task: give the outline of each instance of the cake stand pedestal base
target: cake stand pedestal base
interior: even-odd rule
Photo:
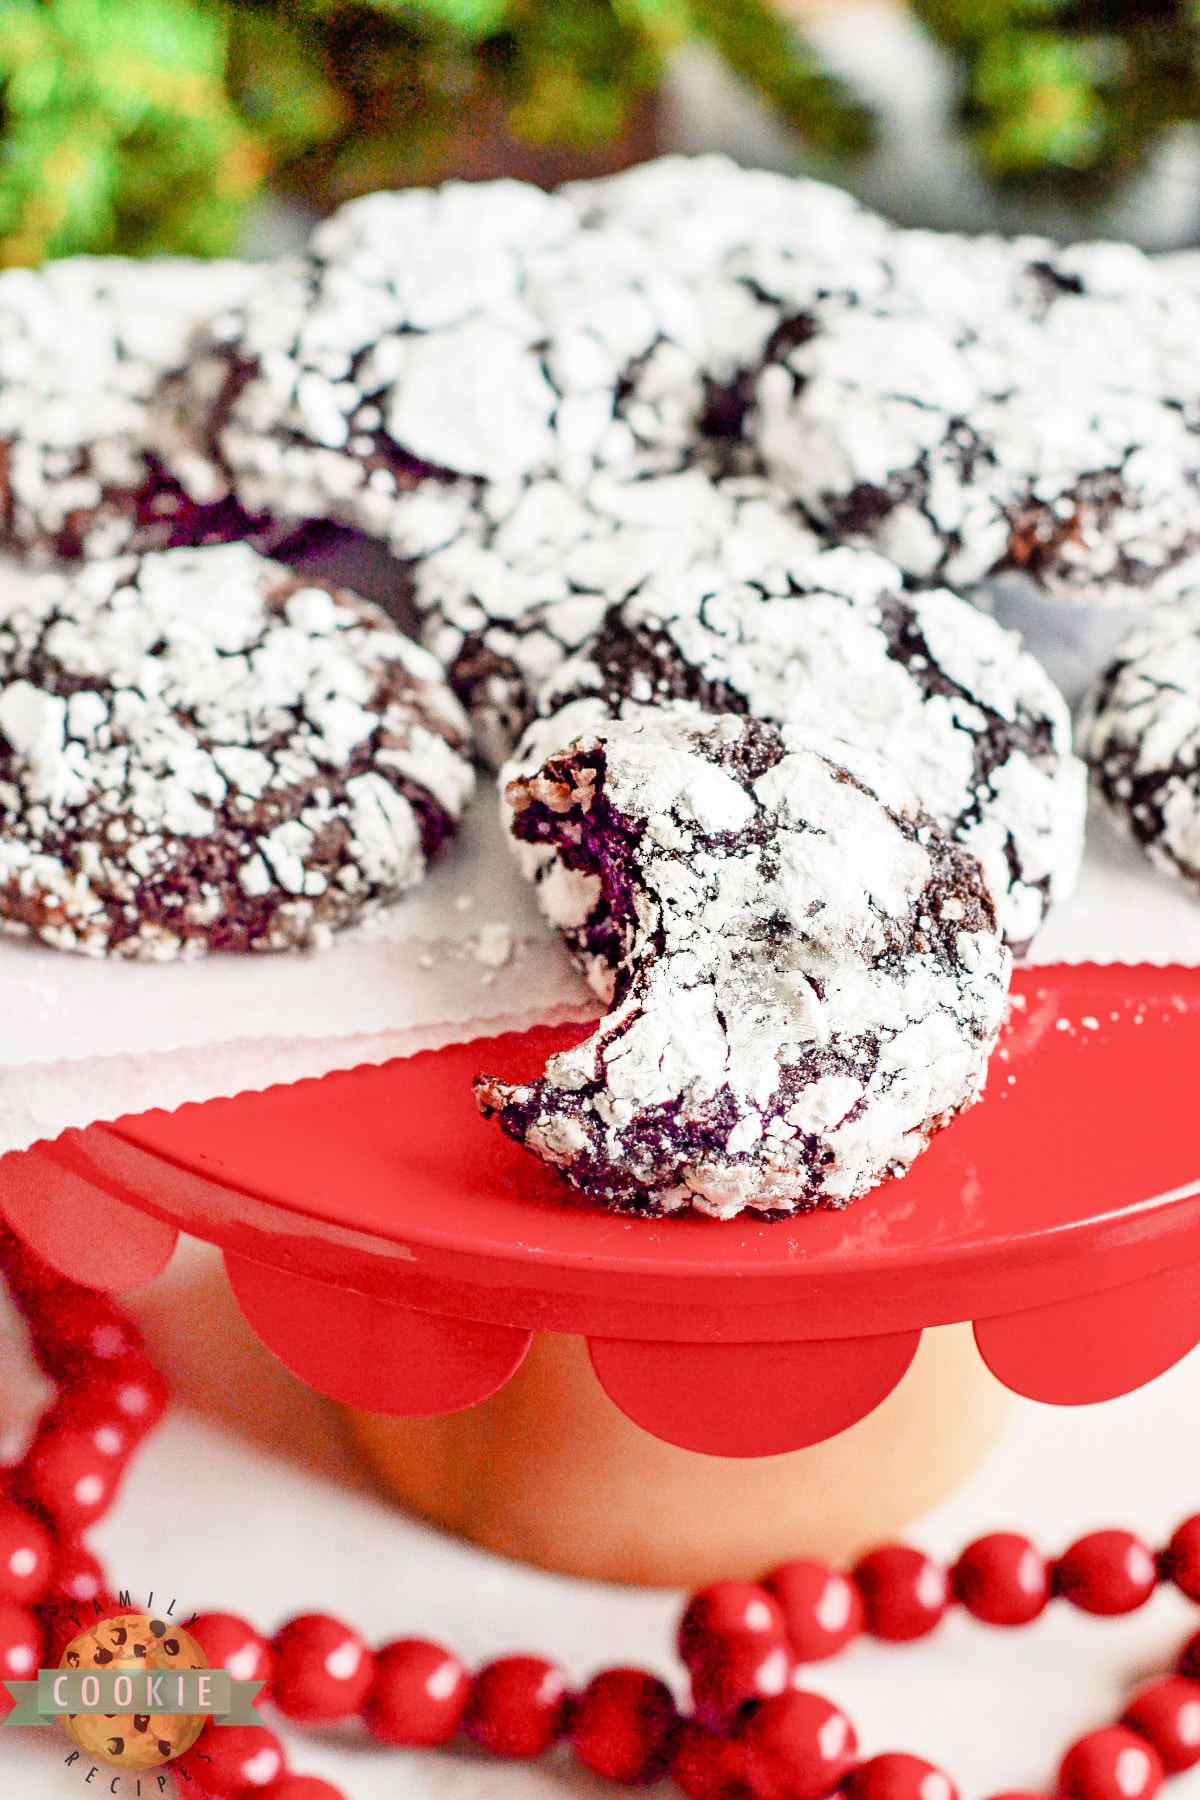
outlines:
[[[358,1411],[347,1412],[352,1435],[389,1492],[413,1512],[486,1548],[545,1568],[603,1581],[689,1587],[720,1578],[754,1578],[778,1561],[806,1555],[841,1563],[890,1535],[949,1491],[966,1474],[1000,1431],[1010,1397],[982,1364],[967,1325],[927,1329],[916,1357],[898,1386],[870,1415],[835,1437],[807,1448],[772,1457],[731,1459],[697,1454],[655,1438],[625,1417],[599,1386],[582,1337],[538,1333],[522,1366],[503,1389],[479,1405],[441,1417],[405,1419]]]

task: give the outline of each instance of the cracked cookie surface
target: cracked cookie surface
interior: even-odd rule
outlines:
[[[202,498],[212,498],[226,479],[249,510],[292,519],[333,518],[390,542],[402,556],[422,533],[421,512],[405,498],[432,478],[469,507],[483,484],[518,484],[550,474],[576,487],[598,466],[642,471],[675,466],[690,448],[702,405],[703,320],[694,292],[630,233],[588,230],[567,200],[516,182],[501,181],[371,195],[347,205],[315,230],[306,255],[278,268],[270,292],[254,296],[197,351],[191,385],[180,394],[183,445],[188,413],[201,421],[193,456],[180,470]]]
[[[453,829],[473,791],[468,724],[433,658],[357,596],[303,579],[238,544],[97,561],[72,576],[48,575],[0,594],[0,929],[73,951],[163,960],[221,950],[270,950],[326,943],[331,932],[420,881],[429,857]]]
[[[227,261],[77,257],[51,263],[41,270],[11,269],[0,275],[0,543],[30,560],[91,558],[245,535],[252,524],[231,499],[210,508],[193,504],[153,446],[152,405],[164,380],[188,361],[193,334],[206,322],[270,282],[266,267]]]
[[[966,586],[1003,569],[1020,569],[1055,599],[1126,604],[1175,595],[1195,582],[1200,566],[1200,298],[1181,278],[1128,245],[1084,244],[1062,249],[1052,244],[897,231],[876,258],[859,259],[842,295],[817,292],[806,265],[750,250],[742,260],[747,277],[777,297],[791,319],[791,338],[757,375],[748,427],[767,468],[806,505],[824,530],[843,541],[871,543],[898,562],[912,580]]]
[[[1003,1015],[1010,963],[978,865],[921,812],[906,785],[875,758],[858,758],[853,775],[839,763],[828,739],[739,717],[665,715],[603,724],[509,787],[516,832],[529,842],[554,846],[590,913],[606,912],[613,949],[605,985],[611,1008],[591,1038],[551,1060],[542,1079],[518,1087],[484,1076],[475,1085],[481,1108],[585,1195],[615,1210],[658,1214],[689,1206],[721,1218],[749,1208],[773,1214],[844,1205],[888,1174],[904,1170],[934,1132],[977,1096]]]
[[[665,707],[736,713],[782,725],[814,725],[849,746],[880,755],[909,782],[925,811],[981,862],[1005,937],[1017,952],[1028,946],[1052,901],[1072,891],[1082,853],[1086,802],[1086,770],[1072,752],[1070,714],[1056,687],[1018,639],[970,604],[943,590],[905,593],[897,569],[867,551],[815,550],[795,539],[776,562],[761,554],[757,578],[737,580],[704,563],[651,576],[633,598],[608,610],[597,633],[544,683],[539,699],[543,718],[530,726],[511,771],[522,772],[599,720]],[[553,870],[526,850],[529,871],[554,906]]]
[[[1200,888],[1200,599],[1155,608],[1125,638],[1083,710],[1080,741],[1109,814],[1126,834],[1134,838],[1160,868]]]

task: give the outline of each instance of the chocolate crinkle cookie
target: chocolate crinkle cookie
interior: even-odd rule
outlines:
[[[809,265],[754,248],[739,259],[744,274],[783,306],[790,318],[756,377],[747,426],[768,469],[806,505],[823,529],[843,541],[870,543],[898,562],[911,579],[963,586],[1004,569],[1019,569],[1056,599],[1126,605],[1175,596],[1194,584],[1200,563],[1200,292],[1182,276],[1126,245],[1085,244],[1066,249],[1030,240],[971,239],[896,230],[880,256],[858,258],[841,294],[815,290]]]
[[[719,158],[673,158],[550,195],[516,182],[460,184],[355,200],[317,228],[307,250],[218,314],[198,339],[185,371],[160,382],[151,435],[158,456],[190,508],[236,507],[257,521],[334,521],[384,543],[419,591],[428,559],[494,545],[507,522],[545,507],[547,483],[590,509],[597,476],[626,485],[690,470],[767,479],[828,538],[878,548],[915,584],[965,585],[1016,568],[1057,598],[1121,602],[1184,592],[1200,567],[1200,290],[1179,267],[1124,246],[970,237],[897,229],[824,184],[739,169]],[[514,619],[530,609],[512,598],[528,577],[516,531],[517,556],[498,576]]]
[[[632,480],[599,470],[578,492],[559,480],[545,479],[502,492],[491,491],[453,537],[422,560],[414,572],[412,594],[425,639],[472,718],[480,751],[497,767],[507,759],[561,665],[588,646],[608,610],[651,584],[700,593],[715,580],[780,579],[780,572],[808,562],[819,542],[785,492],[755,476],[714,478],[698,465],[672,473]]]
[[[509,787],[516,832],[529,843],[553,845],[576,886],[582,910],[604,909],[614,954],[610,1009],[591,1038],[550,1060],[542,1079],[516,1087],[486,1076],[475,1084],[481,1108],[585,1194],[615,1210],[664,1214],[689,1205],[715,1216],[843,1206],[887,1175],[902,1172],[935,1132],[978,1095],[1004,1013],[1010,962],[977,861],[937,828],[892,770],[861,756],[852,775],[830,739],[735,716],[667,715],[603,724]]]
[[[690,451],[704,403],[704,323],[697,295],[633,234],[588,229],[568,201],[514,181],[370,195],[349,204],[315,230],[306,255],[276,269],[273,284],[216,327],[196,352],[185,383],[164,390],[161,430],[174,447],[172,466],[197,499],[211,502],[229,487],[251,512],[293,519],[332,518],[383,540],[405,557],[433,548],[486,484],[512,487],[549,473],[577,485],[597,466],[646,471],[674,466]]]
[[[78,257],[52,263],[42,270],[12,269],[0,274],[0,546],[31,560],[91,558],[245,535],[252,524],[231,499],[208,507],[195,505],[152,446],[151,405],[165,380],[189,361],[192,336],[202,324],[270,282],[266,268],[233,262]]]
[[[1200,596],[1153,609],[1125,638],[1083,711],[1080,740],[1098,789],[1116,823],[1145,848],[1152,861],[1165,870],[1200,887]]]
[[[956,588],[1016,567],[1056,599],[1123,604],[1179,594],[1195,583],[1200,553],[1200,285],[1191,256],[1151,258],[1127,245],[1096,243],[1063,248],[1046,239],[977,237],[896,228],[819,183],[739,170],[717,158],[670,159],[566,191],[591,219],[635,231],[707,297],[712,323],[703,367],[711,389],[702,429],[744,438],[766,471],[805,505],[822,529],[841,541],[872,543],[918,581],[943,580]],[[755,305],[738,314],[727,295],[739,286]]]
[[[87,954],[167,960],[218,950],[270,950],[327,943],[331,932],[420,881],[428,858],[453,829],[473,790],[467,722],[432,657],[354,595],[297,578],[242,544],[96,561],[73,576],[47,575],[0,593],[0,929]]]
[[[762,556],[756,578],[737,580],[708,564],[656,575],[631,599],[608,610],[597,633],[541,687],[542,719],[530,726],[509,775],[530,772],[587,726],[664,707],[741,714],[783,726],[816,724],[846,746],[880,756],[908,782],[925,812],[980,862],[1006,940],[1018,954],[1030,944],[1052,902],[1072,891],[1083,851],[1087,771],[1071,749],[1071,720],[1063,697],[1016,635],[945,589],[906,594],[895,566],[864,550],[805,548],[797,537],[784,561]],[[558,891],[551,853],[520,847],[545,908],[554,919]]]

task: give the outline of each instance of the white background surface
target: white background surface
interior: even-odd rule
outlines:
[[[530,1650],[560,1658],[575,1682],[614,1662],[642,1664],[680,1686],[671,1644],[679,1597],[566,1580],[521,1568],[414,1524],[367,1491],[342,1446],[331,1411],[267,1359],[212,1292],[209,1341],[221,1340],[223,1354],[203,1368],[190,1355],[186,1314],[170,1303],[169,1283],[151,1327],[155,1351],[177,1364],[176,1386],[191,1398],[149,1442],[94,1543],[119,1584],[162,1605],[177,1596],[176,1614],[213,1607],[239,1612],[270,1631],[296,1610],[328,1610],[355,1624],[377,1643],[405,1633],[433,1636],[473,1663],[505,1651]],[[904,1747],[936,1761],[954,1777],[967,1800],[1011,1789],[1047,1790],[1062,1752],[1074,1736],[1113,1719],[1133,1683],[1166,1669],[1200,1611],[1162,1589],[1145,1609],[1125,1620],[1090,1620],[1058,1603],[1033,1627],[1001,1633],[952,1613],[922,1645],[896,1648],[861,1641],[836,1662],[814,1667],[810,1685],[847,1706],[865,1752]],[[1141,1392],[1102,1407],[1058,1410],[1017,1401],[1006,1433],[971,1479],[907,1534],[932,1553],[950,1558],[975,1535],[994,1528],[1022,1529],[1052,1553],[1086,1530],[1120,1523],[1158,1544],[1200,1501],[1200,1352]],[[574,1770],[564,1756],[536,1766],[497,1765],[464,1752],[404,1753],[288,1731],[294,1767],[334,1779],[350,1800],[596,1800],[619,1791]],[[0,1794],[7,1800],[73,1800],[98,1790],[62,1764],[66,1744],[56,1732],[0,1732]],[[30,1375],[17,1325],[0,1315],[0,1420],[20,1420],[41,1392]],[[209,1254],[188,1246],[173,1272],[177,1280],[208,1281]],[[1199,1771],[1169,1784],[1170,1800],[1200,1797]],[[9,1432],[8,1455],[16,1450],[19,1425]]]

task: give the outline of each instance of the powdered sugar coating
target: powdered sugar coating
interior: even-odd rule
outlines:
[[[748,428],[767,466],[835,537],[874,544],[917,580],[966,585],[1002,568],[1021,568],[1055,597],[1126,604],[1185,592],[1200,570],[1200,295],[1184,280],[1127,245],[1086,244],[1063,250],[1047,244],[896,231],[878,258],[853,258],[848,297],[814,292],[809,264],[747,251],[739,260],[746,274],[790,311],[792,341],[758,375]]]
[[[1085,708],[1081,724],[1081,743],[1092,767],[1095,782],[1114,820],[1166,871],[1200,887],[1200,596],[1153,609],[1125,638]]]
[[[568,201],[519,183],[505,181],[371,195],[349,204],[315,231],[307,255],[277,270],[272,286],[209,338],[181,411],[206,421],[192,458],[176,465],[196,498],[214,498],[226,476],[247,509],[281,518],[336,518],[409,552],[414,530],[407,494],[430,473],[460,484],[468,506],[482,484],[520,484],[549,473],[577,486],[598,466],[645,470],[675,466],[691,447],[702,405],[703,320],[695,295],[630,233],[587,230]]]
[[[452,829],[473,792],[467,722],[429,654],[396,632],[383,615],[354,596],[295,577],[243,544],[97,561],[70,577],[50,575],[0,598],[0,921],[3,929],[75,951],[167,960],[216,949],[259,950],[327,942],[331,931],[421,880],[427,858]]]
[[[78,257],[51,263],[41,270],[12,269],[0,274],[0,539],[26,557],[101,557],[129,549],[162,548],[177,537],[232,534],[248,526],[231,508],[221,517],[198,517],[177,483],[166,474],[150,443],[150,404],[164,380],[188,360],[192,337],[202,322],[245,300],[269,279],[263,267],[233,262]]]
[[[784,726],[818,723],[844,750],[877,754],[911,786],[924,810],[980,861],[1007,941],[1019,952],[1033,938],[1050,904],[1072,890],[1082,854],[1086,803],[1086,771],[1071,749],[1071,719],[1060,693],[1017,636],[945,589],[906,595],[896,568],[866,550],[807,548],[798,538],[779,561],[764,555],[740,579],[708,562],[654,574],[629,601],[609,609],[597,634],[544,684],[538,700],[544,719],[531,726],[510,773],[526,772],[596,721],[664,706],[736,712]],[[553,877],[544,866],[529,871],[542,884]]]
[[[914,581],[964,586],[1002,568],[1020,567],[1055,596],[1118,601],[1183,593],[1200,572],[1200,291],[1181,266],[1117,245],[1075,245],[899,230],[825,185],[737,168],[720,158],[672,158],[549,196],[517,183],[464,184],[355,201],[317,230],[310,251],[213,332],[164,444],[193,501],[212,504],[230,485],[248,513],[349,523],[415,559],[457,535],[485,499],[495,517],[514,510],[522,487],[551,477],[582,493],[597,468],[623,479],[693,466],[766,475],[803,504],[829,536],[880,548]]]
[[[540,1081],[516,1087],[485,1077],[476,1084],[482,1108],[585,1193],[619,1211],[666,1212],[688,1205],[722,1218],[750,1209],[776,1213],[844,1205],[888,1174],[904,1170],[933,1133],[978,1095],[1004,1011],[1009,962],[976,861],[939,832],[892,772],[864,758],[853,777],[834,758],[826,738],[731,716],[665,714],[603,724],[508,790],[518,834],[535,846],[551,845],[576,878],[598,890],[618,949],[611,972],[611,1009],[591,1038],[551,1060]]]
[[[737,364],[725,405],[773,478],[789,489],[836,539],[872,543],[917,580],[965,586],[1001,568],[1020,567],[1058,598],[1121,602],[1186,592],[1200,570],[1200,288],[1187,255],[1153,260],[1127,245],[1094,243],[1063,249],[1046,240],[979,238],[894,228],[822,184],[738,169],[718,158],[669,159],[567,192],[590,216],[639,232],[704,291],[711,320],[709,365]],[[729,293],[739,287],[747,299],[740,315]]]
[[[977,238],[895,228],[823,184],[740,170],[718,158],[670,159],[568,192],[591,218],[638,232],[707,295],[710,373],[735,365],[724,400],[725,429],[740,428],[767,473],[801,500],[830,536],[875,545],[917,580],[967,585],[1002,567],[1021,567],[1057,596],[1127,602],[1131,595],[1177,593],[1193,579],[1200,546],[1200,447],[1193,415],[1200,397],[1200,293],[1185,258],[1152,260],[1125,245],[1087,244],[1063,250],[1046,239]]]
[[[510,756],[542,693],[564,661],[582,649],[599,629],[606,610],[647,588],[702,594],[718,581],[771,580],[812,555],[818,541],[783,492],[752,476],[715,480],[699,467],[653,477],[626,480],[599,470],[579,489],[548,478],[484,494],[478,507],[464,511],[447,540],[413,563],[412,594],[429,645],[472,717],[480,750],[497,766]]]

